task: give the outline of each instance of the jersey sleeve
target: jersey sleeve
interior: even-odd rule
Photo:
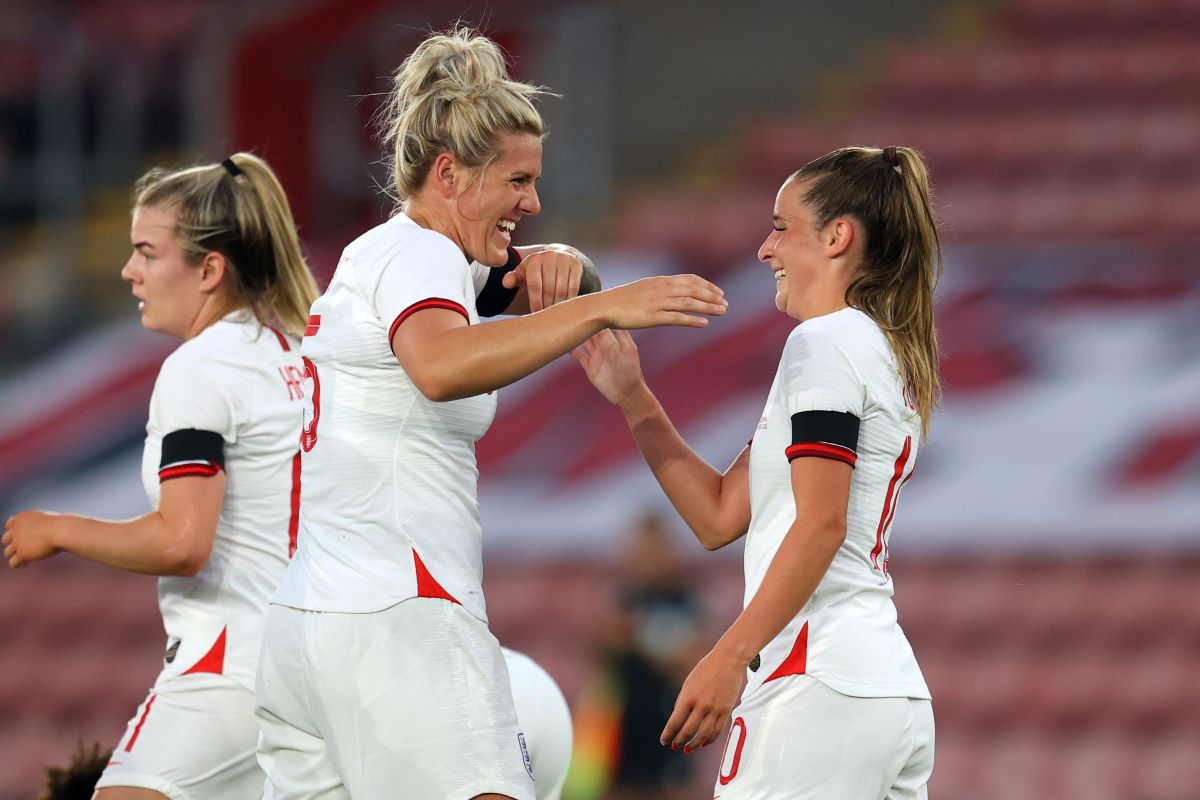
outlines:
[[[178,352],[165,362],[157,380],[151,414],[162,433],[162,450],[159,468],[159,482],[185,476],[212,476],[225,468],[224,450],[226,445],[236,442],[237,409],[229,381],[223,381],[213,366],[184,357]]]
[[[789,460],[802,457],[820,457],[841,461],[854,467],[857,459],[859,426],[865,410],[866,387],[847,354],[834,337],[821,332],[800,332],[789,340],[784,353],[783,397],[791,423],[791,442],[785,452]]]
[[[454,310],[470,322],[469,308],[474,308],[474,297],[466,295],[475,282],[470,266],[463,255],[453,243],[437,234],[429,233],[408,238],[383,268],[371,300],[375,312],[388,327],[389,343],[400,325],[415,312],[431,308]]]

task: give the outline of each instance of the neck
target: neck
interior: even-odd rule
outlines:
[[[415,223],[424,228],[438,232],[450,239],[459,249],[463,250],[463,243],[450,221],[449,215],[436,203],[431,201],[423,195],[417,195],[404,202],[402,206],[403,212]]]
[[[225,298],[214,295],[209,295],[185,332],[181,337],[185,341],[194,338],[226,315],[238,309],[238,307],[229,302]]]

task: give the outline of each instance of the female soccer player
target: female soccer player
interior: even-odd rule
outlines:
[[[533,800],[534,790],[500,647],[488,629],[481,588],[482,560],[475,446],[495,415],[496,390],[535,371],[605,327],[700,326],[727,307],[719,288],[694,276],[658,277],[561,302],[529,315],[480,326],[475,297],[488,269],[508,263],[513,231],[524,216],[538,213],[543,125],[533,102],[537,88],[511,80],[497,45],[484,37],[458,31],[429,37],[407,58],[395,76],[385,139],[394,152],[393,177],[401,212],[347,246],[328,290],[314,305],[301,351],[313,392],[302,438],[304,484],[301,502],[300,545],[269,610],[258,684],[258,713],[264,736],[259,754],[276,800],[315,797],[510,798]]]
[[[142,471],[153,512],[131,520],[115,522],[36,511],[20,513],[8,520],[2,542],[13,568],[62,552],[138,573],[159,575],[159,602],[168,639],[163,670],[120,741],[99,783],[98,800],[145,798],[259,798],[265,781],[255,756],[254,680],[265,611],[295,545],[303,368],[296,344],[318,291],[302,256],[285,193],[267,163],[242,152],[221,163],[175,171],[152,169],[137,183],[131,231],[133,253],[121,272],[138,301],[144,327],[184,340],[162,365],[151,399]]]
[[[933,762],[933,719],[928,689],[897,620],[888,568],[888,541],[900,487],[910,478],[940,388],[932,296],[941,266],[940,245],[930,207],[927,174],[919,155],[908,148],[846,148],[816,159],[788,179],[776,195],[773,230],[757,255],[775,274],[777,308],[796,320],[751,444],[722,475],[688,448],[643,380],[636,349],[628,333],[603,331],[575,352],[595,386],[622,411],[640,449],[667,496],[704,546],[716,550],[748,532],[745,554],[746,600],[744,611],[686,680],[660,741],[684,752],[713,742],[727,724],[744,676],[748,682],[736,709],[715,795],[721,798],[923,798]]]

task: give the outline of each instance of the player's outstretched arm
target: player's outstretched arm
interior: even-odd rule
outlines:
[[[5,558],[14,569],[62,552],[140,574],[192,576],[201,570],[210,557],[224,495],[225,472],[208,477],[182,477],[164,482],[161,487],[159,510],[127,521],[108,521],[74,515],[35,511],[20,512],[6,521],[3,540]]]
[[[635,344],[628,332],[605,330],[592,337],[573,352],[584,368],[589,379],[604,396],[621,410],[644,458],[669,499],[702,544],[709,550],[718,549],[742,536],[748,528],[750,517],[748,468],[749,448],[745,448],[722,475],[687,445],[644,380]]]
[[[393,352],[418,389],[431,400],[444,401],[479,395],[504,386],[526,376],[566,353],[603,328],[638,328],[662,326],[704,327],[708,316],[722,316],[727,308],[722,289],[695,275],[657,276],[563,302],[531,315],[471,326],[456,312],[438,308],[425,309],[413,314],[397,327],[391,339]]]
[[[737,699],[747,665],[804,607],[823,578],[846,535],[846,517],[851,481],[851,467],[839,461],[805,456],[791,461],[791,482],[796,505],[796,519],[783,540],[755,596],[706,657],[700,661],[683,684],[673,712],[660,737],[660,743],[690,750],[711,743],[721,734]]]
[[[581,251],[566,244],[541,244],[514,248],[522,259],[518,265],[502,279],[503,288],[517,290],[504,314],[519,315],[535,312],[580,295],[592,294],[601,290],[599,271],[591,260]]]

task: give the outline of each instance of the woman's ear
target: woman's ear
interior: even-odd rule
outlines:
[[[827,225],[824,234],[824,243],[826,250],[826,255],[831,258],[836,258],[846,254],[856,239],[857,232],[852,221],[844,216],[833,220]]]
[[[438,195],[444,198],[451,198],[455,196],[458,184],[461,179],[462,166],[453,155],[447,152],[443,152],[436,157],[429,174],[429,180],[433,183]]]
[[[203,292],[211,294],[217,291],[228,270],[228,264],[223,254],[214,251],[206,254],[199,265],[200,275],[200,288]]]

